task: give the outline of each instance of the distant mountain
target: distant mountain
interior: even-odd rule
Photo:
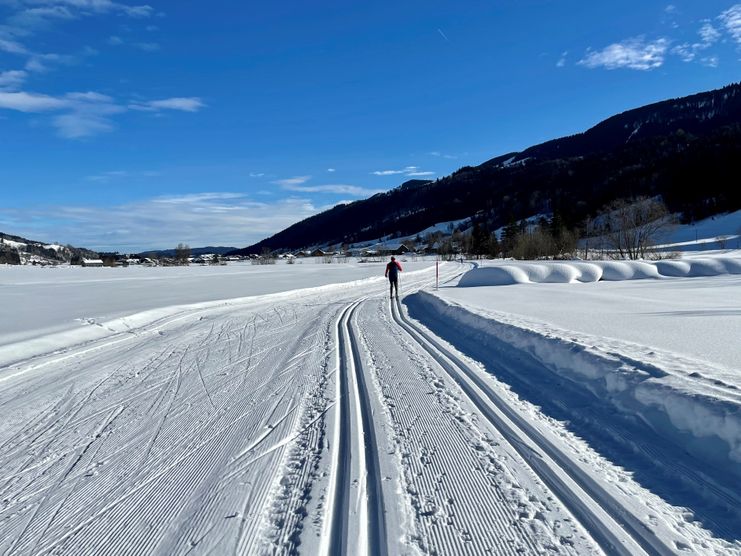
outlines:
[[[463,167],[449,176],[433,181],[413,181],[368,199],[338,206],[297,223],[271,237],[236,252],[241,254],[258,253],[265,249],[297,249],[315,245],[358,242],[385,236],[401,236],[415,233],[437,223],[474,216],[492,229],[535,214],[558,212],[567,225],[576,226],[607,203],[617,198],[644,195],[661,195],[671,211],[683,213],[686,221],[741,208],[741,84],[733,84],[721,89],[656,103],[622,113],[607,119],[582,133],[546,142],[524,150],[499,156],[474,167]]]
[[[90,250],[66,245],[52,244],[31,240],[21,237],[0,232],[0,264],[57,264],[83,258],[97,258],[99,254]]]
[[[208,254],[215,254],[222,255],[229,252],[233,252],[238,249],[234,247],[214,246],[206,246],[208,247],[191,248],[191,256],[200,256]],[[176,249],[168,249],[166,250],[162,250],[144,251],[137,256],[150,256],[154,255],[158,257],[174,257]]]

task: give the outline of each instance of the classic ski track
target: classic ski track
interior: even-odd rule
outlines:
[[[342,312],[337,320],[336,337],[338,346],[336,379],[337,397],[334,438],[335,448],[332,469],[333,475],[329,497],[331,501],[327,511],[326,531],[323,536],[323,544],[320,548],[320,554],[367,554],[385,556],[388,552],[385,514],[373,416],[357,340],[352,323],[356,312],[363,302],[362,298],[350,304]],[[355,516],[356,538],[350,539],[351,516]]]
[[[583,390],[574,386],[568,381],[560,381],[553,375],[533,375],[529,372],[511,372],[509,364],[499,363],[497,371],[507,382],[523,385],[531,389],[542,389],[559,388],[565,400],[577,400],[573,405],[566,404],[555,395],[549,400],[562,411],[562,420],[580,423],[590,428],[600,428],[596,433],[601,437],[608,437],[619,446],[621,451],[642,459],[645,466],[653,466],[654,471],[662,476],[663,480],[670,482],[679,490],[691,486],[693,500],[701,500],[717,509],[717,516],[710,518],[698,511],[693,516],[699,521],[712,521],[714,531],[724,534],[726,539],[735,539],[741,512],[741,493],[730,486],[719,483],[715,475],[698,463],[687,463],[687,455],[681,448],[668,442],[658,434],[648,438],[640,432],[634,431],[628,422],[620,425],[602,415],[595,412]],[[695,537],[696,542],[701,543],[704,537]],[[609,453],[604,456],[610,460]],[[728,526],[735,523],[735,528]]]
[[[108,373],[93,389],[78,396],[69,389],[67,395],[57,401],[53,415],[38,414],[4,442],[28,450],[28,441],[36,438],[42,441],[37,453],[44,458],[37,463],[29,461],[5,479],[5,487],[14,490],[14,499],[35,478],[52,472],[59,483],[40,487],[20,502],[34,510],[23,519],[22,529],[16,530],[10,545],[0,541],[0,552],[43,553],[64,548],[64,553],[76,553],[82,546],[93,547],[113,543],[110,553],[118,553],[125,546],[118,543],[132,514],[138,522],[151,524],[127,540],[128,548],[146,552],[161,550],[163,536],[146,532],[167,528],[166,520],[177,520],[191,510],[201,524],[188,538],[181,539],[188,551],[205,539],[214,526],[211,512],[181,505],[175,513],[150,500],[163,480],[173,481],[178,475],[189,489],[171,492],[170,506],[199,484],[206,486],[226,472],[236,479],[250,471],[249,464],[232,474],[229,470],[236,464],[225,460],[243,436],[232,433],[257,417],[261,419],[245,430],[266,430],[259,440],[278,434],[287,437],[254,458],[271,458],[272,476],[279,480],[284,453],[297,435],[303,405],[300,386],[288,387],[298,361],[321,359],[323,338],[314,325],[332,311],[304,312],[298,337],[289,332],[297,313],[290,308],[281,314],[276,306],[271,314],[278,324],[259,331],[240,323],[238,332],[229,338],[234,322],[210,329],[198,342],[199,347],[178,352],[174,363],[162,368],[170,375],[162,378],[158,368],[169,360],[164,351],[140,368],[141,376],[116,394],[111,386],[89,407],[85,407],[97,388],[116,373]],[[225,526],[208,542],[209,550],[228,542],[235,552],[247,552],[259,536],[260,519],[270,494],[270,482],[242,499],[250,508],[249,527],[245,515],[239,516],[240,526],[235,537]],[[131,479],[110,484],[101,499],[110,501],[104,505],[95,502],[88,509],[80,501],[92,494],[89,481],[77,482],[98,466],[93,461],[111,432],[124,433],[121,445],[105,454]],[[47,448],[67,441],[69,423],[85,427],[103,417],[105,425],[101,431],[92,431],[90,439],[48,459]],[[206,421],[197,424],[198,414],[194,414],[193,432],[170,444],[174,430],[169,422],[176,421],[197,402]],[[144,453],[126,448],[141,444],[143,431],[124,432],[137,414],[155,419]],[[229,368],[214,368],[210,358],[218,361],[224,349],[253,346],[247,358],[231,356]],[[14,502],[0,510],[0,528],[16,522]],[[241,401],[231,390],[236,379],[256,394]],[[98,400],[110,399],[112,391],[118,399],[101,407]],[[270,366],[259,373],[252,372],[264,361]],[[54,493],[60,483],[68,485],[64,494]],[[17,476],[25,479],[21,485],[10,484]],[[184,330],[191,335],[192,324],[186,323]],[[89,512],[89,518],[79,520],[82,511]],[[205,492],[190,499],[200,499],[211,494]],[[68,362],[69,352],[56,363]],[[187,380],[187,388],[180,394],[182,382]],[[112,428],[114,418],[124,422]],[[110,523],[103,531],[97,524]],[[184,336],[186,343],[198,337]],[[234,313],[244,312],[245,308],[235,308]],[[114,342],[107,347],[120,349]],[[266,412],[259,407],[268,404]]]
[[[256,549],[296,551],[306,514],[300,514],[315,481],[324,483],[319,463],[326,419],[336,404],[321,391],[332,383],[330,367],[316,370],[331,354],[332,317],[337,309],[336,292],[323,292],[320,303],[309,303],[309,295],[254,307],[242,305],[179,312],[147,326],[24,361],[3,369],[3,392],[34,392],[33,401],[46,410],[32,412],[11,396],[3,405],[28,416],[3,441],[0,460],[12,464],[0,478],[3,499],[0,505],[0,554],[84,554],[105,546],[105,553],[245,553]],[[352,367],[345,376],[354,394],[346,396],[356,425],[351,434],[357,461],[365,460],[357,476],[366,486],[355,487],[358,501],[366,506],[358,531],[367,537],[374,555],[388,551],[373,415],[353,319],[359,303],[344,314],[345,359]],[[308,414],[306,400],[314,397],[320,400]],[[409,279],[409,289],[430,280]],[[296,473],[297,461],[306,464],[306,472]],[[313,453],[309,462],[302,459],[307,447]],[[229,513],[232,503],[239,502],[241,510]],[[278,494],[284,501],[268,510]],[[352,293],[341,289],[341,298],[352,299]],[[253,476],[259,460],[260,478]]]
[[[458,384],[481,413],[500,431],[513,447],[590,533],[606,553],[627,556],[646,554],[666,556],[676,554],[676,550],[668,546],[595,480],[584,473],[561,449],[539,433],[534,427],[491,388],[465,363],[420,326],[406,317],[397,301],[392,310],[393,318],[420,346],[439,362],[448,375]]]

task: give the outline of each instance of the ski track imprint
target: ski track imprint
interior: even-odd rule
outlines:
[[[482,400],[450,373],[449,365],[426,346],[387,294],[386,283],[378,282],[358,291],[342,288],[260,304],[199,309],[110,340],[19,363],[18,374],[0,385],[4,423],[0,430],[0,556],[22,554],[290,554],[529,554],[598,555],[604,550],[544,478],[485,409]],[[429,284],[429,274],[404,276],[402,295]],[[442,281],[462,272],[463,265],[443,265]],[[566,438],[573,451],[580,442]],[[512,412],[523,408],[510,399]],[[690,549],[676,544],[678,554]]]

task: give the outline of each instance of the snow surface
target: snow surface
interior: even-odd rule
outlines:
[[[739,275],[588,282],[455,287],[471,264],[441,263],[441,289],[433,295],[434,263],[407,262],[400,283],[403,301],[389,300],[382,264],[328,264],[305,263],[292,265],[167,268],[68,268],[0,267],[0,552],[4,554],[527,554],[741,554],[741,495],[738,368],[699,356],[709,336],[695,338],[698,352],[688,355],[683,344],[697,331],[683,328],[701,317],[716,335],[738,324]],[[540,280],[576,277],[575,271],[561,267],[521,271]],[[633,339],[624,336],[643,318],[654,323]],[[676,322],[682,323],[682,347],[670,340]],[[603,272],[599,265],[578,269],[578,277]],[[693,268],[727,268],[717,261]]]
[[[318,259],[308,258],[294,264],[254,265],[247,263],[231,263],[226,266],[152,267],[134,266],[110,268],[85,268],[67,265],[40,269],[32,266],[0,265],[0,307],[12,307],[12,312],[0,318],[0,346],[82,325],[94,324],[142,311],[171,306],[260,295],[361,279],[374,276],[383,277],[386,262],[324,264]],[[405,270],[412,271],[431,266],[431,261],[406,261],[401,257]]]
[[[461,277],[457,288],[443,288],[445,298],[458,302],[477,305],[487,309],[527,317],[568,330],[632,342],[688,356],[737,370],[741,359],[741,350],[738,340],[741,336],[741,257],[720,256],[715,258],[703,257],[652,262],[634,261],[552,262],[485,262]],[[497,287],[509,284],[520,284],[515,286]]]

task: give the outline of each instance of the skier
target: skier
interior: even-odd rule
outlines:
[[[401,264],[397,262],[394,256],[391,256],[390,261],[386,266],[385,275],[389,279],[390,285],[390,295],[393,300],[394,294],[394,290],[396,290],[396,296],[398,300],[398,275],[402,270]]]

